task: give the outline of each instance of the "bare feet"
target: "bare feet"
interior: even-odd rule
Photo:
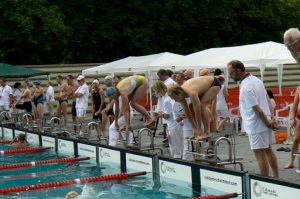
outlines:
[[[144,126],[147,127],[152,127],[156,125],[156,121],[154,120],[149,120],[148,122],[144,123]]]
[[[287,163],[289,164],[285,165],[284,169],[290,169],[294,167],[292,163]]]
[[[195,139],[199,141],[200,140],[205,140],[210,138],[210,135],[207,133],[202,134],[200,135],[195,137]]]

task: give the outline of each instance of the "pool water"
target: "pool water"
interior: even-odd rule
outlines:
[[[89,199],[95,198],[112,199],[116,198],[129,199],[148,199],[152,198],[159,199],[178,199],[191,197],[193,193],[191,186],[175,180],[161,179],[161,183],[154,183],[151,172],[144,176],[135,177],[124,180],[116,180],[90,183],[86,184],[78,184],[61,187],[14,193],[7,195],[0,195],[0,198],[26,198],[30,199],[37,198],[65,198],[65,195],[70,191],[75,191],[81,194],[79,198]],[[0,188],[4,188],[42,183],[52,182],[85,177],[96,176],[114,173],[120,173],[119,165],[115,165],[112,163],[99,165],[94,159],[86,161],[82,161],[71,164],[61,163],[16,169],[0,171]],[[46,151],[35,153],[14,154],[2,155],[0,157],[0,165],[11,164],[35,161],[68,157],[66,155],[58,154],[52,149]],[[0,150],[14,149],[11,146],[0,144]]]

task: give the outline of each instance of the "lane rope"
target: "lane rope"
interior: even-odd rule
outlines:
[[[82,184],[87,183],[100,181],[104,181],[120,179],[125,179],[138,176],[145,175],[146,173],[144,170],[143,172],[125,173],[121,173],[104,175],[100,176],[88,177],[76,179],[67,180],[55,182],[44,183],[32,185],[19,186],[15,187],[5,188],[0,189],[0,194],[7,194],[17,192],[21,192],[30,190],[34,190],[48,188],[63,186],[65,186],[73,184],[82,183]]]
[[[79,158],[69,158],[53,159],[41,161],[39,161],[33,162],[35,161],[22,163],[12,164],[4,165],[0,165],[0,170],[14,169],[27,167],[43,165],[47,164],[62,163],[70,163],[85,160],[91,159],[88,157],[81,157]]]
[[[5,150],[1,150],[0,153],[1,155],[8,154],[16,154],[21,153],[36,152],[47,150],[53,148],[51,147],[34,147],[30,148],[23,148],[19,149]]]

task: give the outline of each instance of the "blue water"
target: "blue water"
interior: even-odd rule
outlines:
[[[0,196],[0,198],[26,198],[30,199],[37,198],[65,198],[65,195],[70,191],[75,191],[82,195],[78,198],[90,199],[94,198],[113,199],[148,199],[152,198],[157,199],[178,199],[192,197],[192,189],[190,185],[184,186],[184,183],[177,182],[173,180],[161,179],[161,183],[153,183],[152,174],[150,173],[144,176],[135,177],[125,180],[117,180],[84,184],[78,184],[60,187],[23,192]],[[103,164],[95,163],[95,160],[88,160],[70,164],[63,163],[24,168],[0,171],[0,188],[12,187],[57,181],[93,176],[97,176],[114,173],[120,173],[119,165],[109,164]],[[4,155],[0,155],[0,165],[26,162],[50,159],[54,159],[66,157],[65,155],[57,154],[54,150],[42,151],[44,152]],[[13,147],[1,144],[0,146],[0,150],[12,149]]]

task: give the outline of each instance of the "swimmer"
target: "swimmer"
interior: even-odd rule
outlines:
[[[12,146],[21,147],[28,147],[30,145],[27,141],[26,136],[25,134],[19,134],[18,136],[14,138],[14,140],[10,143]]]

